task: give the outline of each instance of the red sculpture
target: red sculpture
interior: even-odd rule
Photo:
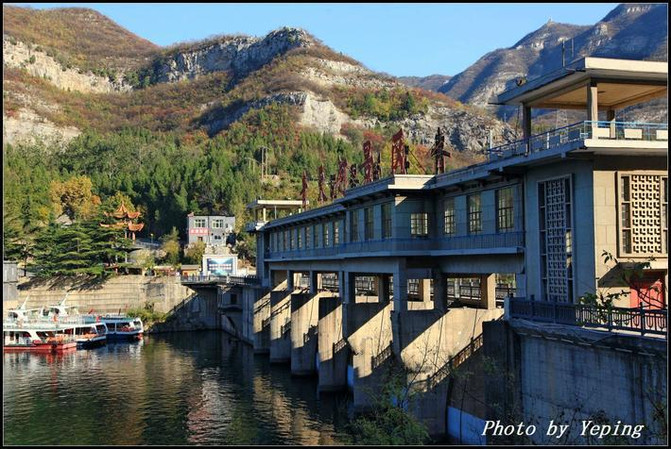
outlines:
[[[373,172],[374,164],[372,154],[371,141],[366,141],[363,145],[364,157],[364,161],[362,166],[363,168],[364,178],[363,183],[370,183],[373,179]]]
[[[403,130],[401,129],[397,133],[393,135],[392,140],[392,166],[391,168],[392,174],[407,174],[407,163],[405,150]]]
[[[434,165],[436,174],[445,173],[444,160],[444,156],[451,157],[449,151],[444,150],[445,142],[445,137],[441,130],[440,126],[436,133],[434,146],[431,149],[431,155],[434,157],[435,163]]]
[[[323,165],[320,165],[319,169],[318,180],[318,187],[319,191],[318,196],[318,200],[319,204],[321,204],[325,202],[327,198],[324,189],[325,177],[325,173]]]
[[[348,164],[346,159],[342,159],[341,160],[339,156],[338,165],[338,173],[336,181],[336,189],[338,194],[344,195],[345,191],[347,187],[347,172]]]

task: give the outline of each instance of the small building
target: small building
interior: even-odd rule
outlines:
[[[190,214],[187,218],[187,247],[197,242],[201,241],[210,246],[225,246],[229,235],[233,234],[235,227],[235,217],[217,216],[198,216]]]

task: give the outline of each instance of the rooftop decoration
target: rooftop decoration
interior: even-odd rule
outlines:
[[[100,223],[101,227],[117,229],[124,229],[126,238],[130,238],[135,241],[135,233],[141,231],[144,227],[144,223],[137,223],[133,221],[136,220],[140,217],[141,213],[139,211],[131,212],[126,208],[123,201],[120,206],[112,213],[103,212],[105,216],[116,219],[116,223]]]

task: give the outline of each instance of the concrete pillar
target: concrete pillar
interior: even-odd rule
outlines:
[[[291,318],[291,290],[287,289],[286,284],[282,284],[270,292],[270,305],[271,309],[270,318],[270,363],[285,363],[290,361],[291,353],[291,340],[290,336]]]
[[[300,376],[313,374],[316,369],[317,341],[317,332],[319,317],[319,298],[320,294],[313,295],[310,293],[293,293],[291,297],[291,374]]]
[[[310,278],[309,284],[310,294],[312,295],[316,295],[317,293],[321,288],[321,276],[319,272],[314,271],[310,271],[309,274],[309,280]]]
[[[522,123],[523,137],[526,143],[526,149],[527,153],[531,151],[529,139],[531,136],[531,107],[524,104],[522,110]]]
[[[393,275],[393,293],[394,311],[399,312],[403,312],[408,310],[407,297],[407,280],[408,282],[406,267],[406,263],[404,259],[402,259],[398,262]]]
[[[596,132],[595,132],[598,127],[597,123],[598,119],[598,90],[596,82],[592,81],[587,87],[587,120],[592,122],[592,138],[597,138]]]
[[[610,108],[607,112],[607,119],[610,123],[610,138],[615,140],[616,136],[616,131],[615,114],[615,110],[611,109]]]
[[[381,274],[376,277],[377,281],[378,301],[381,303],[386,303],[390,301],[390,276],[387,274]]]
[[[287,289],[291,291],[295,290],[296,284],[296,273],[293,271],[287,270]]]
[[[496,283],[495,274],[489,274],[487,275],[480,275],[480,281],[481,301],[483,308],[490,309],[496,309],[496,293],[495,295]]]
[[[433,271],[434,309],[443,312],[447,312],[447,275],[437,269]]]
[[[347,387],[347,365],[349,348],[345,343],[343,331],[342,303],[339,297],[319,297],[319,319],[317,335],[318,343],[318,358],[317,367],[319,375],[318,391],[334,391],[343,389]]]
[[[254,353],[269,353],[270,349],[270,316],[271,312],[270,297],[270,292],[266,291],[264,294],[260,294],[258,300],[253,303],[253,343]]]
[[[425,303],[429,303],[430,301],[430,284],[431,280],[429,279],[419,279],[419,297],[421,301]]]

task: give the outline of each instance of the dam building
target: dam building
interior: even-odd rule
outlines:
[[[488,342],[483,326],[504,335],[516,323],[540,323],[582,330],[589,320],[559,320],[557,313],[575,313],[584,298],[625,291],[613,300],[617,309],[636,309],[656,322],[621,335],[655,346],[666,329],[668,233],[667,123],[616,122],[616,111],[667,95],[667,63],[586,57],[564,68],[501,93],[496,103],[521,107],[523,139],[489,150],[488,161],[438,175],[394,175],[350,189],[330,204],[247,226],[257,237],[257,275],[253,280],[217,283],[219,301],[225,309],[234,293],[240,316],[239,335],[260,353],[268,353],[271,362],[289,363],[294,375],[318,375],[320,391],[350,388],[356,410],[370,406],[392,364],[406,368],[411,389],[421,394],[409,409],[436,435],[448,434],[465,442],[477,442],[477,432],[455,427],[455,421],[476,425],[493,413],[480,401],[455,402],[448,395],[461,384],[449,374]],[[532,135],[532,109],[582,110],[586,120]],[[648,262],[634,286],[622,284],[620,273],[633,263]],[[611,335],[623,327],[601,322],[588,331]],[[484,393],[487,375],[481,374],[468,387]],[[206,289],[209,284],[190,283],[193,289]],[[522,359],[522,373],[534,361]],[[515,393],[524,397],[524,385]]]

